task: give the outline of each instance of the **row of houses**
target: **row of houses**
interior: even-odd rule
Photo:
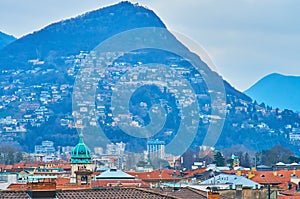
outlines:
[[[254,169],[250,170],[214,170],[206,167],[193,170],[182,171],[178,170],[156,170],[148,172],[123,171],[113,168],[100,172],[94,171],[90,173],[90,179],[83,183],[70,184],[70,180],[71,164],[63,161],[55,161],[46,163],[41,162],[33,163],[20,163],[10,166],[4,165],[0,165],[2,171],[0,174],[0,189],[5,190],[26,191],[31,182],[38,182],[39,180],[52,179],[57,189],[65,189],[63,190],[76,189],[80,190],[87,189],[93,189],[103,187],[132,187],[143,188],[155,191],[158,187],[161,190],[168,190],[172,189],[178,191],[182,189],[192,189],[202,193],[215,192],[224,197],[235,197],[241,195],[241,198],[265,198],[269,195],[273,198],[287,198],[288,196],[296,198],[300,196],[300,170],[287,170],[265,171],[258,171]]]

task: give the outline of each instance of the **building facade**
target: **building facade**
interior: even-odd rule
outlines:
[[[163,141],[161,141],[157,139],[155,140],[148,140],[147,143],[147,151],[148,155],[151,160],[154,159],[164,159],[165,155],[165,142]]]

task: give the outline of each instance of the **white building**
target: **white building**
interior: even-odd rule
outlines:
[[[165,142],[163,141],[161,141],[157,139],[155,140],[148,140],[147,143],[147,151],[150,158],[150,159],[154,158],[155,159],[164,159],[165,155]]]

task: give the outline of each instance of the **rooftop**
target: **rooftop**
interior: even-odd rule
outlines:
[[[75,147],[72,152],[71,163],[91,163],[91,153],[89,149],[84,143],[83,138],[83,136],[82,131],[79,136],[79,142]]]
[[[135,177],[124,172],[116,169],[111,169],[109,170],[108,170],[96,176],[96,179],[103,179],[101,180],[106,179],[135,179]]]
[[[248,187],[253,189],[260,188],[261,186],[261,185],[253,181],[241,176],[225,174],[220,174],[216,176],[204,181],[199,184],[202,185],[215,185],[213,186],[220,185],[228,185],[228,189],[231,184],[232,186],[232,188],[235,189],[236,187],[236,185],[241,185],[244,187]]]

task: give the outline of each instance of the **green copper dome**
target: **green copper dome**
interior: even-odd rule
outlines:
[[[81,131],[80,136],[79,143],[76,145],[72,152],[71,161],[71,163],[77,163],[82,164],[91,163],[91,156],[89,148],[84,144],[83,139],[83,135]]]

